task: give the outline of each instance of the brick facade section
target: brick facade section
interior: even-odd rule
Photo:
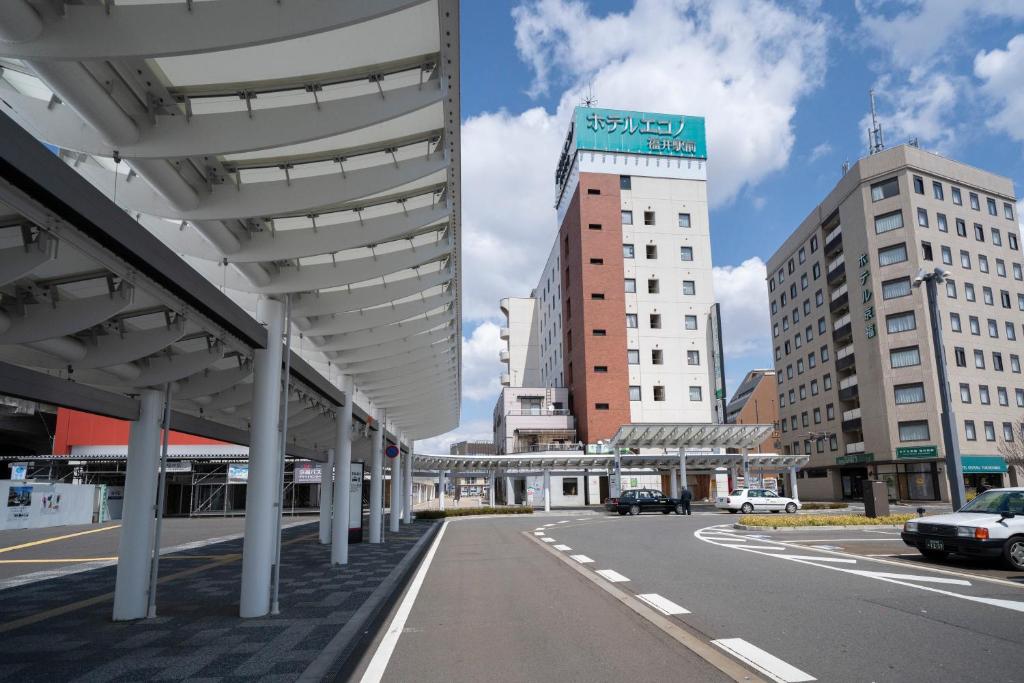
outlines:
[[[560,227],[559,240],[561,263],[565,377],[570,394],[571,409],[577,420],[577,438],[586,443],[610,438],[621,425],[630,423],[622,239],[619,175],[581,173],[579,183]],[[607,366],[607,372],[595,373],[594,366]],[[605,329],[605,336],[593,336],[594,329]],[[596,410],[597,403],[608,403],[608,410]],[[590,264],[593,258],[603,259],[603,265]],[[604,300],[592,299],[594,293],[604,294]],[[601,229],[592,229],[590,225],[599,225]]]

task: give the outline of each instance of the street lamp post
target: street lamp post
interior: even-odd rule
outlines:
[[[965,503],[965,492],[955,415],[952,406],[946,356],[942,337],[941,322],[937,299],[937,284],[946,280],[948,273],[936,267],[932,272],[919,271],[914,281],[914,286],[919,288],[923,281],[925,286],[930,318],[932,338],[940,396],[942,425],[946,471],[949,484],[951,500],[954,510],[959,510]]]

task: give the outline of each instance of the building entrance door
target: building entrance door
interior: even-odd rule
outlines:
[[[863,483],[867,478],[867,468],[846,468],[841,471],[842,493],[843,499],[852,500],[859,500],[863,499]]]

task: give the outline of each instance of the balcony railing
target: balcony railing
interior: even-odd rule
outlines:
[[[511,381],[510,374],[506,373],[502,373],[500,376],[500,382],[502,386],[509,386]]]
[[[842,234],[842,226],[838,226],[828,233],[825,238],[825,242],[828,243],[832,241],[836,237]]]
[[[863,441],[860,442],[846,444],[845,448],[845,452],[848,454],[864,453],[865,445]]]
[[[544,409],[538,408],[536,409],[525,409],[509,410],[505,415],[512,416],[567,416],[571,413],[566,409]]]
[[[507,317],[509,309],[509,298],[505,297],[500,300],[500,309]]]
[[[857,385],[858,383],[858,378],[856,374],[855,374],[841,380],[840,379],[839,385],[840,389],[847,389]]]
[[[827,271],[830,273],[835,270],[844,263],[844,258],[841,254],[828,263]]]
[[[830,301],[835,301],[840,297],[848,292],[848,284],[844,282],[841,286],[832,291],[830,295]]]
[[[504,363],[508,363],[510,359],[510,355],[508,349],[501,349],[499,352],[499,358],[500,362]]]
[[[842,415],[843,421],[846,421],[861,418],[861,408],[857,407],[859,408],[844,411]]]
[[[836,351],[836,359],[839,360],[844,358],[850,355],[854,352],[854,348],[853,344],[849,344]],[[844,317],[849,317],[849,315]]]
[[[852,319],[850,313],[848,313],[843,316],[837,319],[833,324],[833,329],[834,331],[838,330],[844,326],[850,324]]]
[[[510,327],[501,327],[499,337],[503,340],[508,340],[510,335]]]
[[[583,451],[583,444],[580,442],[566,443],[552,442],[550,443],[542,443],[523,445],[515,448],[514,453],[524,453],[548,451]]]

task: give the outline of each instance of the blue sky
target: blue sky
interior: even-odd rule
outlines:
[[[490,436],[491,412],[498,393],[499,297],[530,294],[555,233],[551,179],[569,108],[591,87],[601,106],[705,115],[708,127],[712,241],[717,296],[723,307],[729,394],[749,368],[771,366],[763,262],[839,179],[841,163],[864,156],[868,90],[875,88],[887,143],[898,144],[917,136],[922,147],[1013,178],[1019,195],[1024,189],[1024,3],[1001,0],[877,0],[773,2],[769,0],[596,0],[592,2],[468,0],[462,4],[464,391],[462,425],[454,432],[421,445],[426,450],[447,448],[448,441]]]

